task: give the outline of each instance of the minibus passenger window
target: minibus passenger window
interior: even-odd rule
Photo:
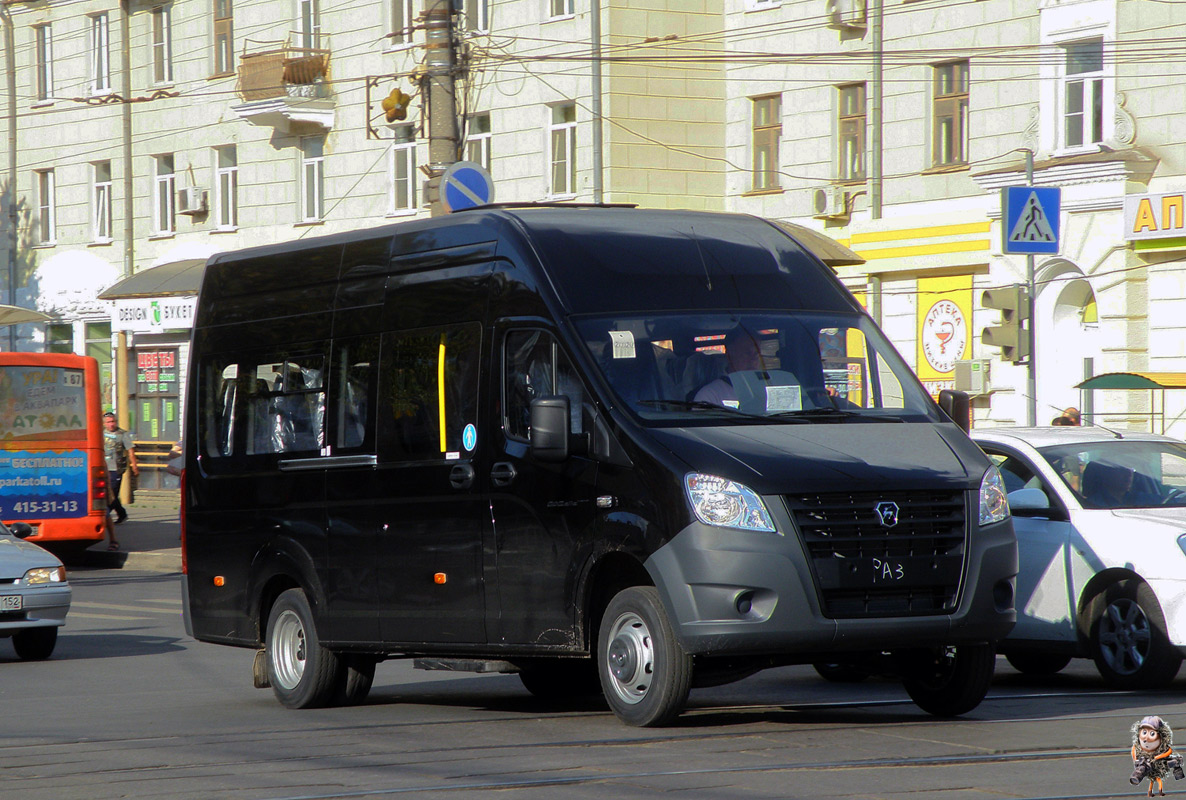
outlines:
[[[199,419],[203,429],[202,440],[205,444],[204,451],[206,455],[214,457],[231,456],[234,452],[236,400],[239,387],[239,368],[237,364],[225,365],[220,361],[206,364],[202,372],[205,384],[202,399],[202,408]]]
[[[377,337],[337,343],[335,361],[337,371],[335,397],[335,420],[336,432],[334,443],[336,448],[347,449],[362,447],[372,426],[368,413],[374,406],[375,377],[378,371],[379,346]]]
[[[262,362],[249,369],[255,376],[247,382],[248,454],[262,454],[316,451],[324,446],[325,394],[323,384],[323,359],[319,355],[305,358]]]
[[[399,460],[459,459],[473,454],[465,447],[464,432],[467,425],[476,424],[478,371],[482,328],[476,323],[462,325],[387,334],[384,339],[380,373],[379,404],[381,457]]]

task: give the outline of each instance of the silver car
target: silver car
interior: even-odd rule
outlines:
[[[1074,657],[1092,657],[1105,680],[1114,687],[1148,689],[1166,685],[1176,676],[1186,650],[1186,443],[1165,436],[1111,431],[1098,427],[976,429],[971,436],[998,466],[1004,480],[1018,542],[1017,625],[998,648],[1019,671],[1034,673],[1056,673]]]
[[[42,548],[22,539],[32,534],[32,528],[26,523],[13,523],[7,526],[0,522],[0,638],[11,637],[18,657],[27,660],[41,660],[50,657],[56,645],[58,628],[64,625],[71,601],[72,595],[65,568],[60,560]]]

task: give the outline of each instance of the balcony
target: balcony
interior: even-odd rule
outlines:
[[[299,133],[316,129],[328,130],[333,128],[335,105],[329,77],[330,53],[329,48],[297,47],[286,44],[281,46],[240,55],[237,91],[243,102],[231,108],[239,117],[253,124],[272,127],[283,133]]]

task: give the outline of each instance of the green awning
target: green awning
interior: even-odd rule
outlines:
[[[1085,389],[1111,389],[1128,390],[1151,389],[1186,389],[1186,373],[1180,372],[1118,372],[1098,375],[1079,383],[1076,388]]]

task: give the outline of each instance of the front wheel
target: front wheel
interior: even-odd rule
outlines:
[[[610,601],[602,619],[598,640],[597,656],[603,693],[614,714],[627,724],[643,727],[661,726],[673,720],[683,709],[690,689],[692,674],[692,658],[679,646],[656,589],[648,586],[626,588]]]
[[[17,656],[23,660],[44,660],[49,658],[55,649],[58,632],[58,627],[39,627],[20,630],[13,634],[12,640]]]
[[[911,662],[904,686],[911,699],[923,710],[936,716],[958,716],[976,708],[986,695],[995,669],[995,651],[991,644],[976,644],[942,648],[922,653]]]
[[[1090,636],[1092,653],[1098,670],[1110,685],[1124,689],[1157,689],[1167,686],[1178,673],[1183,659],[1168,639],[1164,619],[1159,603],[1148,585],[1141,581],[1131,580],[1111,587],[1104,593],[1102,609],[1093,620]]]
[[[313,622],[312,613],[304,592],[299,589],[288,589],[280,595],[272,607],[268,617],[266,650],[268,675],[274,692],[279,701],[288,708],[314,708],[333,704],[346,680],[343,663],[335,653],[321,646]]]

